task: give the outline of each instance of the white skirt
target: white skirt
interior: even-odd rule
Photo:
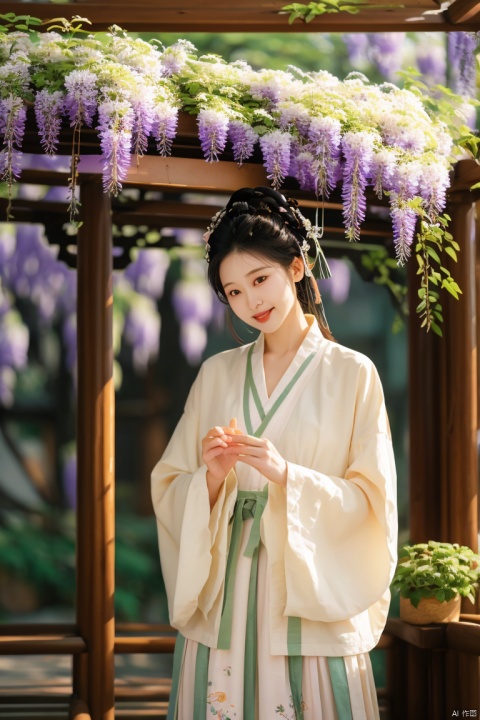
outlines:
[[[244,720],[244,696],[245,634],[247,619],[247,606],[251,559],[243,555],[249,537],[252,520],[247,520],[243,522],[242,537],[235,580],[231,642],[228,650],[210,649],[208,664],[208,682],[205,711],[201,710],[201,717],[210,720]],[[264,545],[260,544],[259,553],[257,591],[257,669],[255,697],[251,698],[255,720],[297,720],[290,684],[288,657],[269,654],[269,589],[267,581],[267,554]],[[302,707],[304,720],[343,720],[338,716],[327,658],[304,656],[302,660]],[[375,685],[369,655],[366,653],[344,657],[352,720],[379,720],[379,715]],[[176,720],[191,720],[194,716],[194,692],[197,649],[197,642],[186,639],[182,666],[179,681]],[[199,708],[195,709],[199,718]]]

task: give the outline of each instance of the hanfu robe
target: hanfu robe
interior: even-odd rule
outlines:
[[[390,431],[381,383],[374,365],[366,356],[324,338],[312,316],[307,316],[309,331],[292,362],[269,398],[266,388],[263,363],[264,338],[262,334],[254,343],[213,356],[203,364],[190,392],[183,415],[163,455],[152,472],[152,497],[157,520],[161,564],[166,588],[171,624],[178,630],[169,718],[173,720],[280,720],[373,720],[379,716],[368,650],[376,646],[385,624],[390,600],[389,587],[395,569],[397,541],[396,478]],[[200,442],[213,425],[227,425],[233,416],[242,430],[270,440],[288,464],[286,488],[266,480],[259,472],[239,460],[226,478],[211,512]]]

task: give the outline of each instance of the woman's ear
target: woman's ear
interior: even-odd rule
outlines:
[[[305,272],[305,268],[304,263],[300,257],[295,257],[290,265],[290,269],[292,272],[294,282],[299,282],[304,276]]]

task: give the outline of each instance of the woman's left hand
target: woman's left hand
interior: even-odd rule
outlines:
[[[279,485],[285,487],[287,482],[287,462],[280,454],[271,441],[267,439],[254,437],[255,436],[236,434],[233,443],[223,450],[222,454],[237,455],[239,461],[251,466],[257,470],[266,478],[270,481]]]

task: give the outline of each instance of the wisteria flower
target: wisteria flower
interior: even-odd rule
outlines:
[[[417,216],[416,212],[404,201],[397,202],[392,205],[391,214],[395,249],[397,260],[399,265],[404,265],[407,261],[411,254],[411,248],[416,230]]]
[[[99,131],[100,143],[104,160],[103,184],[105,191],[117,195],[122,187],[122,182],[125,178],[131,161],[132,131],[134,120],[134,114],[131,106],[127,101],[117,100],[108,100],[100,104],[98,109],[99,115]]]
[[[266,99],[276,103],[289,97],[292,93],[295,81],[290,73],[282,71],[265,70],[261,70],[253,75],[250,83],[250,92],[255,99]]]
[[[205,159],[209,162],[218,161],[218,155],[224,151],[227,141],[229,120],[227,115],[223,112],[207,108],[200,110],[198,117],[199,137],[202,149]]]
[[[350,131],[343,136],[342,148],[345,158],[344,179],[342,191],[343,211],[347,238],[351,241],[358,241],[360,237],[360,226],[365,216],[366,206],[365,190],[368,183],[373,155],[375,136],[365,131],[355,132]]]
[[[451,70],[451,76],[452,88],[457,93],[469,97],[475,97],[476,79],[476,60],[475,51],[477,43],[475,33],[463,32],[448,33],[448,53],[449,63]]]
[[[42,146],[47,154],[55,154],[58,142],[58,138],[62,122],[61,117],[63,110],[64,94],[60,91],[49,92],[46,88],[36,93],[34,108]]]
[[[170,154],[173,141],[176,135],[178,120],[178,109],[167,102],[159,102],[154,106],[153,113],[152,133],[156,139],[158,152],[164,157]]]
[[[449,170],[444,162],[432,160],[429,164],[425,163],[422,167],[419,179],[419,192],[423,200],[428,216],[434,221],[439,214],[445,209],[446,203],[446,194],[450,184]]]
[[[267,177],[271,180],[274,188],[278,190],[289,171],[290,163],[291,135],[280,130],[275,130],[260,137],[260,144],[264,161],[264,165],[268,173]]]
[[[371,176],[374,186],[374,191],[380,199],[384,191],[388,191],[391,189],[396,167],[397,161],[395,153],[389,148],[382,147],[381,149],[374,153],[372,160],[371,172]]]
[[[318,192],[319,162],[311,152],[307,150],[303,150],[292,156],[290,167],[290,174],[294,176],[298,181],[301,189],[308,191],[313,191]]]
[[[428,43],[428,45],[420,45],[417,50],[417,64],[419,69],[423,76],[424,81],[430,85],[441,84],[445,85],[446,81],[446,56],[444,44],[439,45]]]
[[[277,103],[277,110],[279,114],[279,125],[281,129],[286,131],[295,128],[301,136],[307,137],[307,135],[310,124],[310,117],[307,109],[302,104],[290,101]]]
[[[341,139],[341,122],[335,118],[327,117],[312,117],[308,131],[308,137],[313,149],[312,151],[318,160],[318,168],[317,191],[327,197],[329,193],[335,186],[337,182],[337,167],[339,163]]]
[[[21,147],[25,130],[26,116],[26,109],[23,101],[21,98],[10,95],[4,99],[0,100],[0,137],[3,136],[3,147],[0,151],[0,176],[7,185],[9,197],[11,196],[13,182],[20,176],[21,167],[20,163],[21,159]]]
[[[366,62],[367,58],[369,43],[368,35],[365,33],[347,33],[342,36],[343,41],[347,49],[348,57],[351,64],[356,67]]]
[[[393,80],[396,74],[400,70],[402,63],[402,51],[404,47],[405,37],[405,33],[397,32],[386,32],[382,33],[368,33],[369,46],[368,55],[371,61],[373,61],[382,75],[389,80]]]
[[[412,160],[403,162],[397,164],[394,170],[392,180],[392,186],[393,193],[401,199],[406,200],[412,199],[417,193],[420,176],[422,172],[422,163]]]
[[[164,76],[168,77],[180,73],[187,63],[189,55],[196,50],[193,44],[186,40],[183,39],[178,41],[171,46],[165,49],[160,59],[160,62]]]
[[[133,363],[136,370],[143,373],[147,368],[149,363],[153,361],[158,355],[161,324],[161,320],[157,310],[156,305],[152,299],[141,295],[136,295],[133,300],[131,307],[126,316],[124,329],[125,337],[132,347],[133,353]]]
[[[257,134],[250,125],[238,120],[229,121],[228,132],[228,139],[232,142],[233,156],[235,161],[240,165],[253,154],[254,148],[258,140]]]
[[[131,98],[131,104],[134,115],[134,120],[132,132],[133,134],[133,153],[140,157],[146,153],[148,146],[148,139],[153,129],[155,113],[154,108],[153,91],[149,88],[142,88],[142,92],[137,94]]]
[[[386,144],[410,151],[416,154],[422,153],[428,142],[422,127],[412,124],[411,120],[393,114],[390,112],[384,114],[379,123],[383,139]]]
[[[170,258],[168,251],[158,248],[148,248],[150,249],[138,251],[136,258],[127,268],[125,272],[125,276],[132,284],[136,292],[146,295],[154,299],[162,297],[164,289],[165,279],[170,263]]]
[[[452,154],[453,148],[453,140],[451,135],[448,131],[446,124],[440,121],[435,129],[436,138],[437,140],[437,144],[436,153],[444,157],[447,158]]]
[[[0,282],[0,405],[9,406],[13,403],[16,378],[16,370],[23,368],[27,363],[29,340],[29,329],[23,322],[19,313],[12,305],[11,297],[3,290]]]
[[[29,89],[30,83],[30,60],[28,56],[23,53],[13,52],[2,65],[0,63],[0,86],[4,97],[9,94],[24,98]]]
[[[83,123],[90,127],[92,126],[93,118],[97,108],[97,97],[98,91],[96,85],[97,79],[96,74],[88,70],[74,70],[65,77],[65,87],[67,91],[65,101],[65,112],[69,117],[71,126],[79,126]]]

